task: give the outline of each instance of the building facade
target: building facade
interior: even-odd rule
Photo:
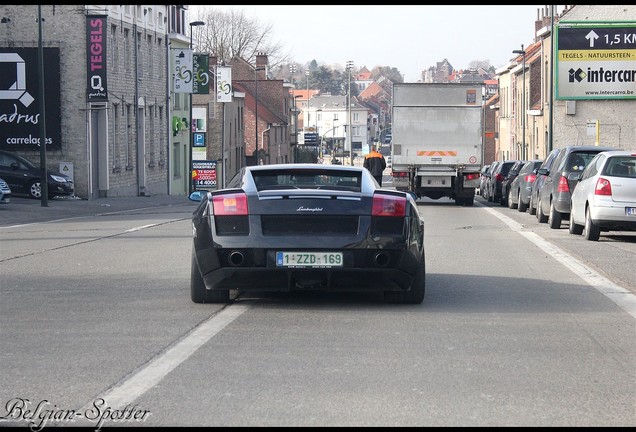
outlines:
[[[6,58],[22,59],[27,70],[25,90],[37,100],[39,88],[30,52],[41,46],[47,57],[46,66],[43,70],[45,86],[45,113],[47,167],[65,166],[66,174],[73,178],[76,197],[88,199],[110,196],[165,194],[168,190],[169,151],[167,147],[170,115],[167,82],[167,57],[169,8],[163,5],[2,5],[0,9],[0,52]],[[0,128],[0,148],[12,150],[35,162],[39,162],[39,146],[35,140],[25,140],[23,135],[30,132],[25,128]],[[0,116],[14,110],[19,118],[38,106],[35,101],[28,106],[18,99],[0,107]],[[21,79],[19,71],[17,81],[19,87]]]

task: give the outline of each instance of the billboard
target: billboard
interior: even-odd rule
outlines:
[[[45,119],[46,133],[46,150],[61,150],[61,112],[60,81],[60,48],[43,48],[44,76],[44,118],[42,117],[40,109],[40,89],[39,56],[38,47],[20,48],[12,48],[0,47],[0,148],[6,150],[39,150],[41,121]]]
[[[560,23],[556,30],[556,99],[636,99],[636,23],[607,22],[603,23],[574,22],[570,23]]]

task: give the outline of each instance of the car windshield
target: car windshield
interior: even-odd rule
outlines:
[[[574,152],[569,155],[564,168],[564,171],[573,172],[582,172],[589,163],[596,155],[598,152]]]
[[[312,169],[310,170],[264,170],[252,171],[252,175],[258,191],[264,190],[297,188],[322,189],[327,189],[361,191],[361,172],[355,172],[344,170],[328,170]]]

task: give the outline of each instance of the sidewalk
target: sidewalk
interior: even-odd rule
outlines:
[[[7,226],[40,222],[81,216],[105,214],[121,211],[170,206],[181,206],[189,212],[193,211],[197,204],[184,196],[158,195],[153,196],[100,198],[92,200],[86,200],[74,198],[60,197],[49,199],[46,206],[42,206],[42,201],[13,195],[9,203],[0,205],[0,227]]]

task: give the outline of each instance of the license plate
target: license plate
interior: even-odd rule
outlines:
[[[279,267],[314,268],[343,267],[343,256],[342,252],[276,252],[276,265]]]
[[[636,207],[625,207],[626,215],[631,216],[636,216]]]

